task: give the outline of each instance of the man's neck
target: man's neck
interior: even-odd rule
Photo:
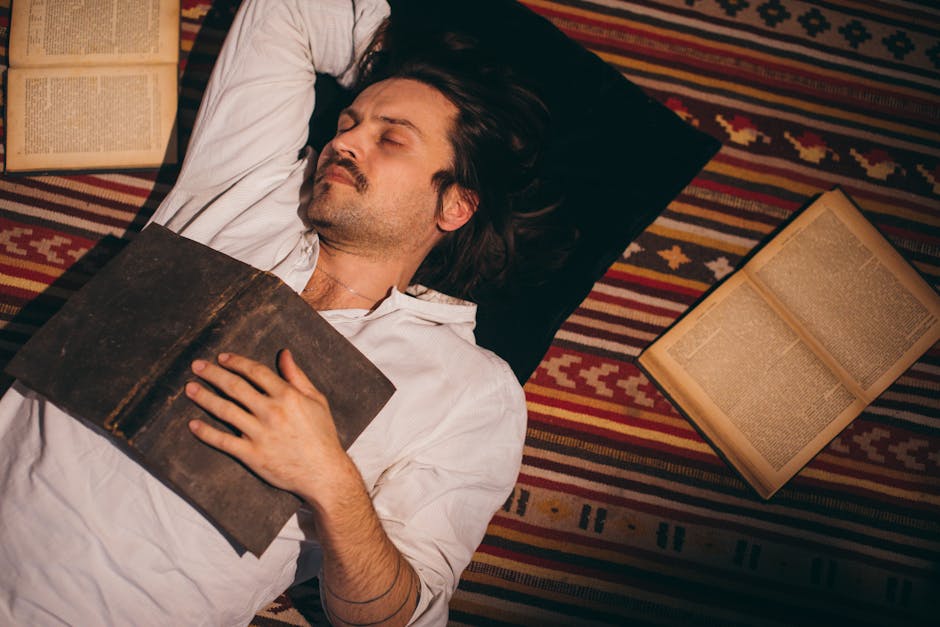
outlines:
[[[321,270],[314,273],[301,295],[315,310],[322,311],[341,309],[362,309],[373,310],[388,294],[387,290],[381,297],[375,298],[355,293],[325,276]]]
[[[348,309],[374,309],[391,293],[392,288],[405,291],[415,270],[410,264],[398,263],[392,260],[380,260],[339,251],[321,242],[321,246],[316,268],[301,294],[315,310]]]

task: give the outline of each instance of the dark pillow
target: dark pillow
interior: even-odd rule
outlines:
[[[563,266],[507,286],[482,291],[476,298],[479,308],[476,336],[479,344],[494,351],[508,362],[521,382],[525,382],[541,360],[561,324],[579,306],[593,286],[632,241],[692,179],[720,146],[715,139],[689,126],[667,108],[653,100],[606,63],[565,36],[548,21],[512,0],[390,0],[394,19],[414,20],[471,35],[480,45],[492,50],[543,99],[551,115],[551,138],[545,158],[543,178],[559,191],[564,201],[554,214],[559,223],[577,230],[577,237]],[[325,107],[333,100],[324,96]]]

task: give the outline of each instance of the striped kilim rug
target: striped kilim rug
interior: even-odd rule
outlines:
[[[709,287],[728,274],[757,243],[815,194],[840,184],[936,288],[940,283],[940,12],[932,0],[646,0],[525,0],[527,4],[688,121],[725,142],[722,151],[624,253],[562,329],[526,388],[530,422],[523,467],[515,490],[493,522],[451,605],[454,625],[937,625],[940,589],[940,346],[930,351],[769,502],[761,501],[633,365],[633,358]],[[173,182],[173,170],[158,173],[1,178],[0,183],[0,356],[4,361],[117,247],[106,235],[123,238],[140,227]],[[183,135],[191,125],[206,77],[231,16],[232,2],[184,0],[181,121]],[[318,624],[315,589],[303,586],[257,615],[256,625]],[[3,0],[0,18],[5,43],[9,0]]]

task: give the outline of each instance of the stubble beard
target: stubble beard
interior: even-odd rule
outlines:
[[[341,196],[339,192],[349,190],[335,189],[336,185],[329,180],[315,183],[311,200],[307,208],[307,221],[323,239],[340,242],[345,241],[354,242],[362,238],[362,232],[367,220],[368,210],[362,197],[357,193],[355,197]]]
[[[315,181],[311,200],[307,208],[307,222],[317,233],[322,243],[335,249],[370,257],[383,257],[394,253],[401,245],[401,233],[383,220],[380,214],[372,204],[373,200],[360,191],[358,186],[347,185],[328,180]]]
[[[353,161],[332,156],[317,167],[323,174],[331,164],[345,169],[351,176],[352,184],[346,184],[327,179],[325,175],[315,176],[311,199],[306,211],[308,224],[317,232],[322,242],[331,247],[374,257],[389,258],[413,251],[415,247],[414,235],[425,225],[420,222],[402,222],[388,217],[384,209],[372,206],[372,202],[383,202],[369,196],[370,182]],[[397,198],[402,207],[415,206],[416,198]],[[436,212],[436,204],[429,207],[427,219],[432,220]],[[386,197],[385,202],[396,202]]]
[[[367,213],[364,196],[370,187],[368,179],[355,162],[347,158],[332,154],[318,164],[314,179],[311,199],[306,211],[308,222],[321,236],[325,236],[333,230],[346,230],[352,228],[356,230],[361,227]],[[346,171],[350,178],[351,185],[346,185],[326,179],[326,173],[329,167],[337,167]],[[343,194],[343,187],[351,187],[355,192],[355,197],[349,198],[349,194]]]

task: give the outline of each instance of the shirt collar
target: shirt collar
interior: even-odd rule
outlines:
[[[365,319],[378,318],[403,309],[412,312],[422,319],[437,323],[469,325],[471,329],[475,325],[476,305],[471,302],[452,297],[421,285],[411,285],[404,294],[396,288],[392,288],[389,295],[373,310],[359,309],[339,309],[319,312],[329,320],[350,319]]]
[[[404,309],[423,321],[439,324],[457,325],[473,342],[472,333],[476,323],[477,306],[472,302],[453,297],[424,286],[416,284],[407,288],[404,294],[394,287],[388,296],[372,311],[364,309],[338,309],[319,312],[323,317],[332,322],[376,319]],[[302,270],[302,281],[297,281],[300,290],[305,284],[316,265],[319,254],[319,242],[316,232],[306,231],[296,246],[300,253]]]

